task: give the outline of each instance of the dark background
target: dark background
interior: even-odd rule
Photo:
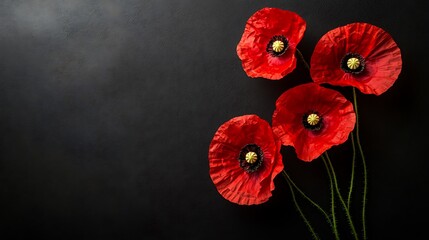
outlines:
[[[367,222],[369,239],[417,239],[427,233],[427,186],[428,182],[427,133],[427,98],[428,30],[424,23],[427,10],[415,1],[368,0],[330,1],[311,0],[301,1],[188,0],[66,1],[34,1],[2,0],[0,7],[0,239],[210,239],[311,239],[293,204],[290,189],[280,174],[275,180],[276,188],[268,202],[257,206],[241,206],[228,202],[219,195],[209,176],[207,155],[209,143],[218,127],[232,117],[254,113],[270,122],[276,98],[286,89],[311,80],[301,61],[295,71],[281,80],[251,79],[245,75],[235,50],[247,20],[254,12],[264,7],[278,7],[296,12],[307,21],[307,30],[298,47],[308,61],[318,39],[329,30],[348,23],[359,21],[375,24],[390,33],[402,51],[403,65],[401,75],[393,86],[380,96],[358,94],[362,145],[366,155],[369,181]],[[282,147],[285,168],[298,185],[325,209],[329,208],[329,185],[322,160],[305,163],[297,160],[292,148]],[[347,143],[331,149],[330,154],[344,193],[350,169],[351,145]],[[316,210],[300,199],[303,208],[322,239],[333,239],[327,224]],[[360,232],[361,165],[358,165],[352,213]],[[342,239],[349,239],[347,225],[339,215]],[[342,93],[351,100],[351,88],[341,88]]]

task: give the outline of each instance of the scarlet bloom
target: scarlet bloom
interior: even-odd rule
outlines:
[[[276,101],[276,107],[272,119],[272,125],[274,134],[280,139],[283,145],[288,146],[293,146],[299,159],[309,162],[317,158],[324,152],[333,146],[346,142],[350,132],[354,129],[356,118],[352,103],[346,99],[343,95],[336,91],[328,88],[323,87],[315,83],[307,83],[292,88],[284,92]]]
[[[355,87],[365,94],[372,94],[379,95],[383,93],[391,87],[397,79],[402,69],[402,60],[400,50],[390,34],[378,27],[367,23],[352,23],[347,25],[336,28],[326,33],[317,43],[311,58],[311,76],[315,83],[326,83],[339,86],[351,86]]]
[[[242,66],[247,75],[252,78],[261,77],[272,80],[279,80],[295,69],[296,65],[296,60],[295,53],[297,45],[303,37],[306,27],[306,22],[298,15],[291,11],[274,8],[263,8],[254,13],[246,22],[245,29],[240,41],[237,46],[237,53],[242,62]]]
[[[218,191],[223,197],[231,202],[243,205],[247,205],[260,204],[265,202],[272,196],[272,192],[275,188],[273,180],[277,174],[283,170],[282,156],[280,152],[281,144],[279,140],[275,140],[271,127],[268,122],[255,115],[244,115],[230,119],[219,127],[212,140],[209,149],[208,157],[210,170],[209,169],[210,176]]]

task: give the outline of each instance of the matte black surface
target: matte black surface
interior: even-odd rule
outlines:
[[[317,41],[326,32],[338,26],[357,21],[368,22],[383,28],[391,34],[402,50],[403,64],[402,73],[392,88],[380,96],[358,94],[362,142],[367,158],[369,182],[367,222],[369,239],[419,239],[427,233],[428,171],[427,146],[428,36],[426,21],[427,11],[414,0],[402,1],[372,0],[326,1],[314,0],[266,1],[206,0],[46,1],[2,0],[0,7],[0,239],[142,239],[310,239],[310,235],[294,207],[288,186],[280,174],[275,180],[276,188],[270,201],[258,206],[238,206],[227,201],[218,194],[208,174],[208,146],[217,128],[224,122],[238,115],[254,113],[270,122],[276,99],[285,89],[311,80],[301,61],[293,73],[280,81],[247,78],[235,51],[247,19],[260,8],[268,6],[292,10],[307,20],[307,31],[298,47],[308,61]],[[297,160],[291,148],[284,147],[282,151],[286,168],[297,184],[324,207],[329,207],[328,184],[322,160],[306,163]],[[350,144],[331,149],[331,154],[339,179],[347,180],[350,163]],[[326,223],[314,208],[303,207],[321,236],[330,236]],[[347,225],[340,223],[343,237],[348,233]],[[350,98],[351,89],[341,89]],[[351,213],[357,217],[361,212],[356,210]]]

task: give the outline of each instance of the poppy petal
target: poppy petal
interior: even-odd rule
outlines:
[[[351,86],[355,87],[365,94],[371,94],[380,95],[389,89],[397,79],[402,69],[402,64],[401,51],[389,33],[378,27],[367,23],[352,23],[334,29],[323,35],[316,45],[310,61],[311,69],[310,71],[313,81],[320,84],[323,83],[340,86]],[[349,53],[359,54],[364,59],[365,65],[365,69],[361,72],[357,74],[346,72],[341,68],[341,61]]]
[[[314,83],[302,84],[287,90],[276,100],[276,108],[273,114],[272,123],[273,132],[281,141],[284,146],[294,146],[298,158],[304,161],[311,161],[317,158],[324,152],[334,146],[344,143],[348,138],[350,132],[354,129],[356,118],[352,103],[345,98],[342,94],[332,89],[326,88]],[[310,113],[317,113],[321,120],[321,128],[316,130],[307,128],[303,123],[303,117]]]
[[[242,62],[242,66],[247,75],[253,78],[260,77],[272,80],[279,80],[294,70],[296,66],[296,59],[295,55],[296,47],[303,37],[306,27],[306,22],[297,14],[291,11],[274,8],[263,8],[254,13],[247,21],[245,28],[240,41],[237,46],[237,54]],[[282,56],[272,56],[267,50],[267,46],[274,36],[283,36],[287,41],[287,48]]]
[[[208,157],[209,159],[210,176],[220,194],[226,199],[234,203],[242,205],[247,205],[260,204],[267,201],[271,196],[274,189],[274,179],[283,169],[282,155],[280,153],[280,149],[281,145],[280,141],[275,139],[271,127],[268,122],[255,115],[251,114],[233,118],[220,126],[216,132],[210,144]],[[261,156],[263,160],[259,168],[253,172],[247,172],[240,166],[239,157],[242,150],[250,144],[256,145],[261,151]]]

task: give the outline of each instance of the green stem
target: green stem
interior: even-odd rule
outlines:
[[[283,170],[283,174],[286,178],[299,193],[315,207],[324,215],[330,226],[331,225],[332,227],[332,223],[330,218],[328,214],[316,203],[309,197],[294,183],[290,177],[286,172],[287,171]]]
[[[363,166],[364,182],[363,198],[362,213],[362,219],[363,235],[363,239],[365,240],[367,239],[366,226],[366,212],[367,192],[367,170],[365,158],[362,147],[360,143],[359,132],[359,121],[358,108],[357,102],[356,91],[354,87],[353,88],[353,92],[354,108],[356,116],[356,138],[362,161]]]
[[[322,155],[322,159],[326,159],[329,165],[333,177],[335,188],[336,191],[341,203],[342,204],[346,214],[352,233],[352,234],[356,240],[358,240],[359,239],[353,222],[348,208],[339,190],[338,184],[335,172],[332,164],[330,160],[329,156],[327,152],[324,153],[325,156]]]
[[[283,175],[285,178],[291,190],[292,197],[296,208],[298,211],[301,217],[305,223],[311,233],[313,239],[315,240],[319,240],[319,237],[318,237],[310,223],[305,216],[298,203],[296,199],[292,184],[291,183],[285,171],[282,172],[284,173]]]
[[[302,54],[299,50],[300,49],[296,48],[296,53],[297,51],[298,55],[304,64],[308,71],[309,69],[310,71],[310,67],[309,65]]]
[[[332,176],[327,163],[322,154],[322,158],[326,168],[328,175],[330,183],[330,187],[331,197],[330,196],[331,202],[331,211],[333,226],[332,224],[332,229],[336,240],[339,240],[339,234],[337,228],[337,224],[335,210],[335,203],[334,190]]]
[[[352,165],[351,176],[349,190],[347,202],[347,206],[349,210],[350,209],[351,199],[351,197],[353,189],[354,183],[355,167],[356,151],[355,147],[354,136],[353,132],[351,132],[351,140],[353,152],[352,161]]]

